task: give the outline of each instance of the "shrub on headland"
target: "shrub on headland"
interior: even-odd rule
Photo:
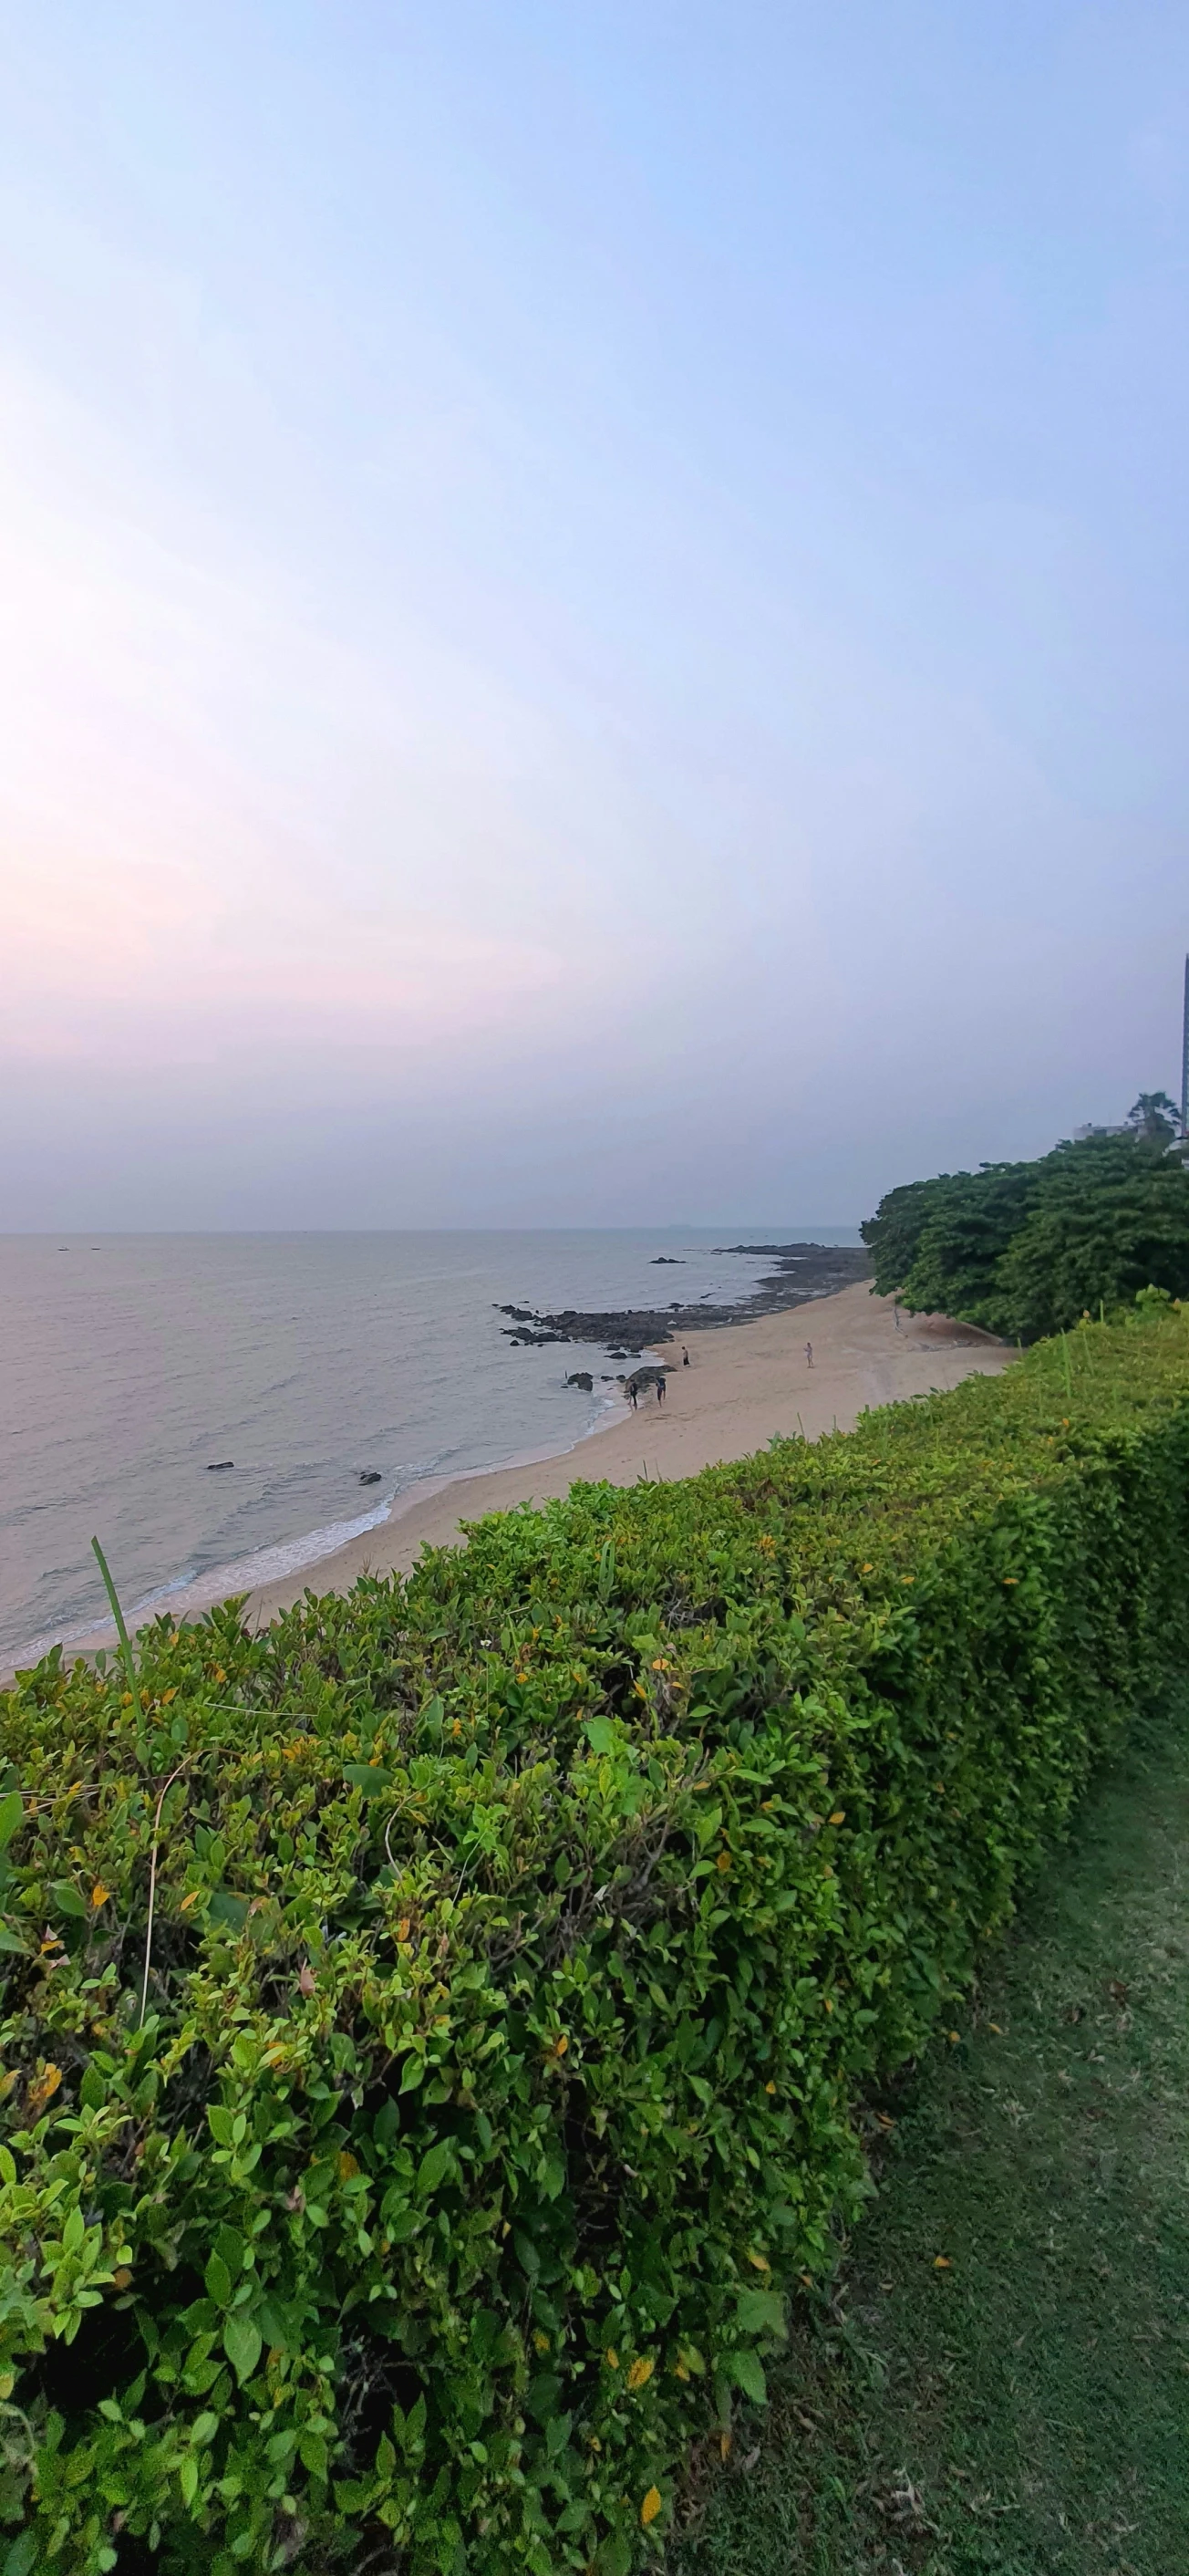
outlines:
[[[1083,1313],[1115,1308],[1152,1283],[1174,1296],[1189,1295],[1189,1168],[1165,1121],[1157,1115],[1133,1132],[1095,1134],[1027,1163],[993,1164],[895,1188],[860,1230],[873,1258],[874,1285],[881,1294],[896,1291],[911,1311],[938,1311],[1025,1344],[1076,1324]],[[1150,1097],[1142,1094],[1134,1117]]]
[[[50,1658],[4,1699],[4,1843],[3,2487],[7,2573],[405,2566],[486,2576],[590,2566],[614,2576],[662,2540],[684,2446],[759,2400],[792,2285],[828,2259],[830,2229],[861,2193],[860,2093],[916,2050],[1129,1710],[1184,1658],[1189,1597],[1189,1317],[1150,1297],[1130,1320],[1039,1347],[1007,1375],[875,1414],[814,1448],[796,1440],[673,1486],[577,1487],[565,1503],[489,1518],[410,1576],[301,1606],[253,1638],[229,1605],[201,1624],[143,1633],[136,1677]]]

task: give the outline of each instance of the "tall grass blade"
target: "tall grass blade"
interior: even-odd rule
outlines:
[[[102,1548],[96,1535],[92,1540],[92,1547],[98,1563],[117,1629],[124,1668],[136,1717],[138,1749],[143,1749],[144,1719],[132,1647],[118,1595]]]

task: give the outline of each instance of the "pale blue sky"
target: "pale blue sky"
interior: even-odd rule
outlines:
[[[853,1220],[897,1179],[1049,1142],[1177,1075],[1181,962],[1189,935],[1188,16],[1183,7],[736,0],[399,5],[5,6],[0,8],[0,686],[0,855],[12,945],[0,1026],[3,1226]]]

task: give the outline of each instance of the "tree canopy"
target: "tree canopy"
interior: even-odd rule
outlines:
[[[1189,1296],[1189,1171],[1170,1145],[1162,1095],[1142,1096],[1126,1132],[1061,1145],[1032,1163],[996,1164],[899,1187],[887,1194],[861,1232],[874,1257],[875,1287],[882,1293],[897,1292],[908,1310],[942,1312],[1008,1338],[1030,1341],[1075,1323],[1083,1313],[1116,1308],[1148,1285]]]
[[[1153,1093],[1140,1093],[1127,1116],[1126,1126],[1152,1140],[1169,1142],[1176,1136],[1179,1124],[1179,1112],[1176,1105],[1164,1090]]]

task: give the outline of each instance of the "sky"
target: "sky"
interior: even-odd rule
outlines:
[[[856,1222],[897,1181],[1047,1147],[1083,1120],[1120,1118],[1139,1088],[1179,1090],[1180,983],[1189,935],[1189,12],[1143,0],[847,0],[433,0],[122,1],[0,4],[0,1229]]]

